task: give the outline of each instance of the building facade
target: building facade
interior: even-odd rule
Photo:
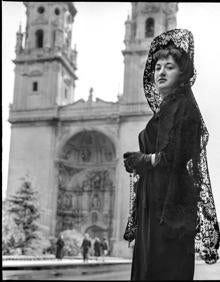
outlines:
[[[14,98],[10,108],[11,138],[8,177],[7,195],[13,193],[20,185],[21,177],[29,172],[39,193],[41,212],[40,223],[46,234],[55,236],[61,231],[74,228],[82,233],[88,232],[91,237],[98,236],[108,238],[112,255],[130,257],[131,251],[127,246],[127,242],[122,239],[127,220],[129,195],[129,176],[123,167],[123,152],[138,150],[138,134],[146,125],[151,116],[144,94],[142,82],[144,66],[151,41],[158,34],[166,30],[176,27],[177,4],[170,2],[132,2],[132,12],[125,23],[125,47],[122,53],[124,57],[124,83],[123,94],[119,96],[117,102],[107,102],[98,98],[94,101],[92,95],[92,88],[87,102],[82,99],[75,101],[74,96],[77,65],[77,51],[71,48],[72,26],[77,12],[72,2],[23,2],[26,8],[26,32],[22,33],[21,29],[17,33],[15,67]]]

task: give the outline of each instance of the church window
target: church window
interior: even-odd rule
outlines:
[[[37,30],[36,33],[36,48],[42,48],[43,46],[43,30]]]
[[[38,91],[38,82],[34,81],[36,82],[33,82],[33,88],[32,88],[34,92]]]
[[[42,6],[38,7],[38,11],[37,9],[38,13],[43,14],[45,10],[46,9]]]
[[[153,37],[154,35],[154,25],[155,27],[154,19],[152,18],[148,18],[145,23],[145,37]]]
[[[55,12],[56,15],[60,15],[60,9],[58,8],[56,8],[54,12]]]

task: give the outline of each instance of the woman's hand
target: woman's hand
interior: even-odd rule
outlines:
[[[135,152],[127,152],[123,154],[124,162],[125,170],[130,173],[132,173],[134,169],[131,161],[129,158],[132,154],[137,153]]]
[[[126,171],[130,173],[134,170],[138,173],[142,171],[144,168],[145,164],[151,161],[151,154],[146,154],[139,152],[128,152],[123,155],[125,159],[124,162],[125,167]]]
[[[133,168],[132,168],[131,164],[128,159],[125,159],[124,162],[125,170],[130,173],[134,172],[133,171]]]

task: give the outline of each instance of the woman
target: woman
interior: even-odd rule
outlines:
[[[83,260],[84,262],[88,262],[89,251],[91,247],[91,240],[89,238],[89,234],[87,233],[85,233],[84,238],[81,245],[82,252],[83,256]]]
[[[217,250],[219,246],[219,230],[207,166],[206,147],[208,139],[208,133],[192,91],[191,87],[195,80],[196,73],[194,67],[194,45],[192,33],[188,30],[174,29],[161,34],[152,41],[144,73],[144,91],[149,105],[153,112],[153,116],[144,130],[140,132],[139,137],[140,152],[128,152],[124,154],[124,162],[126,170],[131,174],[134,170],[139,176],[136,195],[136,211],[137,229],[132,263],[131,280],[192,280],[194,273],[194,257],[195,251],[199,252],[202,258],[208,263],[215,263],[218,258]]]
[[[93,245],[94,249],[94,256],[96,257],[96,261],[101,255],[101,243],[99,238],[97,237],[96,236],[94,243],[94,247]]]
[[[56,243],[57,246],[56,251],[56,258],[58,259],[62,259],[64,255],[64,251],[63,249],[65,244],[63,239],[63,235],[61,234],[60,234],[58,239]]]

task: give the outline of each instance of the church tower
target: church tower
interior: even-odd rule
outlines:
[[[26,31],[23,33],[20,26],[16,36],[16,45],[15,49],[16,57],[13,61],[15,65],[15,70],[14,93],[13,102],[10,106],[9,121],[11,124],[11,137],[8,176],[8,182],[7,195],[15,192],[21,184],[21,178],[28,173],[33,177],[34,185],[39,192],[41,213],[41,225],[45,227],[47,232],[54,230],[55,220],[53,207],[56,200],[56,193],[54,187],[56,178],[54,164],[57,133],[59,121],[59,107],[72,103],[74,100],[74,96],[76,76],[76,62],[77,54],[76,50],[71,49],[72,28],[76,11],[73,2],[23,2],[26,8]]]
[[[127,104],[134,103],[141,103],[146,102],[143,89],[143,74],[146,60],[151,41],[154,37],[167,30],[176,28],[176,15],[178,8],[177,3],[173,2],[132,2],[132,7],[131,18],[129,15],[125,24],[125,39],[124,37],[125,48],[122,52],[124,56],[124,88],[122,101]]]
[[[25,2],[27,19],[26,26],[26,32],[23,34],[20,28],[17,34],[15,68],[15,77],[13,110],[19,110],[42,109],[53,107],[59,105],[64,105],[74,101],[75,80],[77,79],[75,74],[76,66],[76,61],[77,51],[71,49],[72,26],[76,12],[72,2]]]

